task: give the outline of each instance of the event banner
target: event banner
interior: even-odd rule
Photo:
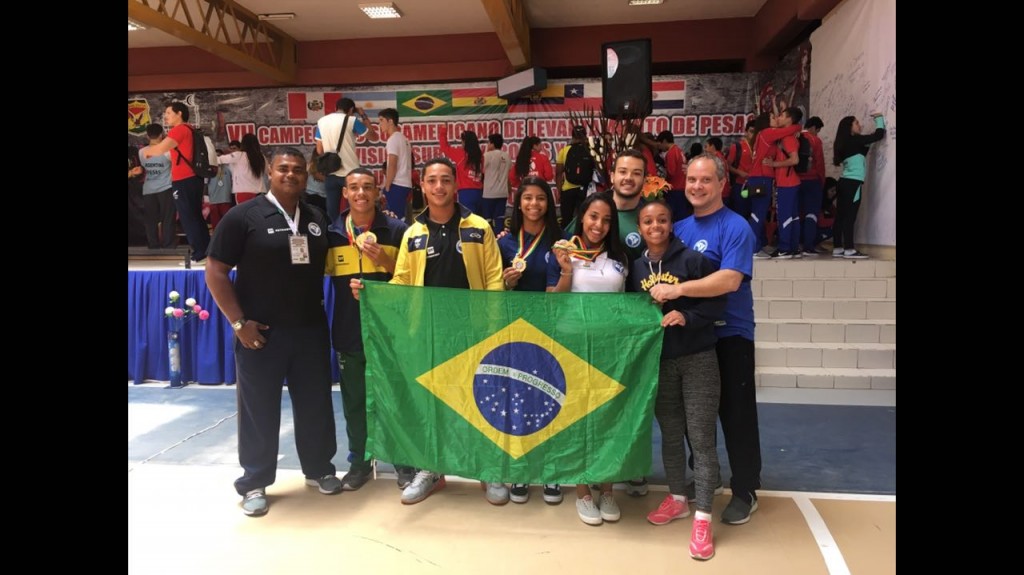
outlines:
[[[368,281],[360,304],[367,369],[368,454],[381,460],[484,480],[523,483],[581,483],[622,480],[649,474],[651,463],[651,426],[663,332],[660,309],[644,294],[545,294],[402,286]]]
[[[482,142],[492,133],[503,134],[506,151],[514,158],[524,137],[539,136],[545,153],[553,160],[571,138],[570,113],[601,112],[601,79],[553,80],[544,91],[511,101],[498,97],[495,83],[399,85],[332,88],[277,88],[179,93],[147,93],[128,96],[129,143],[141,143],[147,123],[160,121],[166,102],[181,100],[191,107],[191,121],[208,132],[220,148],[252,132],[266,149],[282,145],[295,146],[308,153],[315,144],[316,120],[333,111],[339,98],[351,98],[373,121],[381,108],[395,108],[399,113],[402,130],[412,145],[416,164],[440,155],[439,128],[445,124],[452,139],[465,130],[475,131]],[[757,74],[712,74],[708,75],[659,76],[652,82],[654,111],[644,122],[643,131],[655,134],[670,130],[685,153],[691,143],[702,143],[710,136],[722,137],[727,143],[742,135],[746,122],[754,117],[763,88]],[[357,152],[362,166],[379,171],[386,158],[385,144],[372,129],[357,140]]]

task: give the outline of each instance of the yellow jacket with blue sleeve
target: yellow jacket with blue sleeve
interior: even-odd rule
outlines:
[[[461,253],[465,266],[470,289],[500,291],[504,289],[501,258],[500,251],[489,223],[460,204],[455,204],[460,213],[459,225]],[[406,232],[400,247],[394,275],[389,283],[401,285],[424,286],[424,280],[429,233],[426,223],[429,210],[424,210],[416,219]]]

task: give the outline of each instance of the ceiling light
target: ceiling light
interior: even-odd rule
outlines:
[[[290,20],[295,18],[295,13],[266,13],[264,14],[258,14],[258,19],[261,21]]]
[[[390,2],[384,3],[362,4],[357,5],[369,18],[374,19],[396,18],[400,18],[401,14],[396,6]]]
[[[631,6],[654,5],[662,4],[664,0],[629,0],[628,5]]]
[[[145,30],[145,27],[142,26],[130,20],[128,20],[128,32],[132,31]]]

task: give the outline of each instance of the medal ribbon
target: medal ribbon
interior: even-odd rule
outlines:
[[[544,233],[544,228],[537,234],[529,246],[525,248],[525,253],[524,254],[525,238],[525,233],[523,228],[520,228],[518,235],[518,242],[519,246],[516,257],[525,260],[531,255],[538,245]]]
[[[603,242],[595,249],[589,248],[584,240],[579,236],[573,236],[569,242],[575,247],[569,250],[571,254],[581,259],[592,262],[602,253]]]
[[[345,220],[345,227],[348,238],[351,246],[353,246],[359,249],[359,247],[355,241],[355,237],[358,235],[354,225],[350,214]]]

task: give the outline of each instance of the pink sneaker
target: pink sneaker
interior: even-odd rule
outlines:
[[[664,525],[676,519],[688,517],[691,514],[687,502],[676,500],[670,493],[663,501],[657,509],[648,514],[647,518],[649,522],[655,525]]]
[[[712,534],[711,520],[694,519],[689,547],[689,551],[692,558],[700,560],[708,560],[712,558],[715,553]]]

